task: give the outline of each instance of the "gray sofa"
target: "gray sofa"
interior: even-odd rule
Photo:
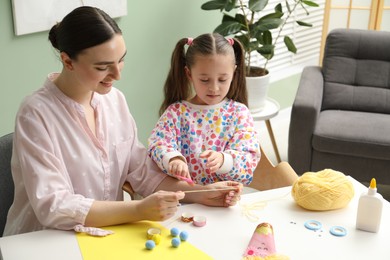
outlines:
[[[303,71],[294,103],[292,108],[289,134],[288,161],[297,173],[301,174],[307,171],[316,171],[327,168],[335,169],[353,177],[361,182],[368,183],[374,176],[379,184],[390,185],[390,32],[349,29],[337,29],[330,32],[327,38],[322,67],[316,66],[306,67]]]

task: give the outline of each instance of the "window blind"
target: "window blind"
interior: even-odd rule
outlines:
[[[319,63],[321,43],[324,12],[325,4],[326,0],[312,0],[320,6],[318,7],[307,7],[309,15],[299,6],[298,6],[285,25],[276,44],[274,57],[268,62],[267,67],[271,74],[271,81],[276,81],[300,72],[304,66],[313,65],[318,65]],[[269,0],[267,7],[261,12],[261,16],[273,12],[275,7],[278,3],[282,4],[283,11],[288,12],[284,1],[276,0]],[[296,55],[288,51],[283,41],[284,35],[288,35],[293,41],[297,49]],[[256,52],[253,52],[251,57],[253,65],[263,67],[265,63],[265,59],[261,55]],[[300,20],[312,24],[312,27],[299,26],[295,21]],[[280,29],[277,29],[272,32],[274,40],[275,39]]]

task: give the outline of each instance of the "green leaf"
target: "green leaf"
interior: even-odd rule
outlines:
[[[216,28],[215,28],[214,32],[219,33],[224,36],[226,36],[234,34],[240,31],[241,29],[241,24],[235,21],[226,21],[228,22],[224,22],[221,24]]]
[[[245,26],[246,24],[246,17],[244,15],[237,13],[235,16],[235,20]]]
[[[259,42],[257,41],[251,41],[249,44],[250,48],[253,50],[255,50],[259,48]]]
[[[261,55],[268,54],[272,54],[274,51],[274,46],[272,45],[263,45],[262,47],[258,49],[258,51]]]
[[[250,50],[249,49],[249,45],[250,43],[247,37],[245,36],[247,35],[242,35],[234,37],[239,40],[243,46],[246,51]]]
[[[262,38],[262,44],[265,45],[272,45],[272,33],[269,31],[267,31],[263,33]]]
[[[291,38],[287,36],[284,37],[284,42],[288,50],[293,53],[296,54],[297,50],[297,49],[294,44]]]
[[[280,3],[276,5],[274,9],[276,13],[277,12],[283,13],[283,12],[281,3]]]
[[[235,21],[233,22],[237,21],[236,18],[227,14],[224,14],[222,19],[222,23],[231,21]]]
[[[237,22],[241,24],[241,30],[248,31],[247,26],[246,28],[246,24],[245,17],[244,16],[240,14],[236,14],[235,18],[227,14],[224,14],[222,21],[222,23],[231,22]]]
[[[230,0],[211,0],[213,1],[209,1],[201,5],[201,9],[204,10],[223,10],[227,4],[227,2]]]
[[[309,6],[314,7],[318,7],[320,6],[316,3],[311,1],[303,1],[301,2]]]
[[[237,0],[228,0],[226,4],[224,9],[228,12],[235,8]]]
[[[289,13],[291,13],[292,12],[289,2],[286,0],[285,3]]]
[[[259,21],[268,20],[266,19],[275,18],[280,18],[285,14],[283,13],[278,11],[278,12],[271,13],[264,16],[259,19]]]
[[[274,54],[274,46],[272,45],[265,45],[263,46],[257,50],[258,53],[262,55],[265,59],[269,60],[273,58]]]
[[[311,27],[312,27],[312,24],[301,21],[296,21],[298,25],[302,26]]]
[[[259,31],[266,31],[278,28],[283,22],[283,20],[278,18],[271,18],[269,19],[259,20],[259,21],[255,23],[253,29]]]
[[[268,0],[249,0],[249,9],[254,12],[258,12],[263,10],[267,5],[268,4]]]

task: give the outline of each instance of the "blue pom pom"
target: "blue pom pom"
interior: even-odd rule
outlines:
[[[145,246],[148,250],[152,250],[156,245],[154,241],[152,240],[147,240],[145,244]]]
[[[182,231],[180,234],[180,238],[182,241],[186,241],[188,239],[188,235],[189,236],[187,231]]]
[[[179,238],[175,237],[174,237],[171,242],[172,246],[176,248],[179,247],[179,246],[181,242]]]
[[[170,230],[172,236],[174,237],[178,236],[180,232],[178,228],[175,227]]]

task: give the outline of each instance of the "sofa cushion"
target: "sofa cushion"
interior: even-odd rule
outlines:
[[[356,86],[338,83],[332,83],[326,81],[324,91],[324,98],[323,103],[322,110],[333,109],[337,109],[355,111],[364,111],[378,113],[385,113],[390,114],[390,90],[379,88],[364,86]]]
[[[390,123],[389,116],[385,114],[364,112],[357,112],[338,110],[327,110],[321,112],[319,116],[318,121],[314,130],[312,143],[315,150],[328,153],[385,160],[390,160]]]
[[[337,109],[363,111],[390,114],[390,32],[382,32],[366,30],[351,30],[347,33],[343,30],[338,29],[333,31],[328,35],[326,45],[322,69],[325,83],[324,90],[323,110],[332,109]]]

